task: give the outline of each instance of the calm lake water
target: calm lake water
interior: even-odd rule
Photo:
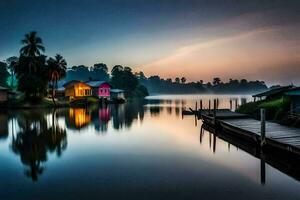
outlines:
[[[102,108],[97,107],[48,110],[20,110],[0,111],[0,199],[175,199],[300,199],[300,183],[296,178],[287,174],[268,164],[264,165],[265,181],[262,177],[261,160],[224,140],[212,136],[209,132],[205,131],[200,140],[200,133],[201,121],[195,121],[194,116],[181,116],[182,109],[194,108],[196,100],[203,99],[204,107],[208,107],[208,99],[219,98],[219,108],[230,108],[229,99],[237,98],[239,103],[249,100],[249,96],[211,96],[189,95],[162,95],[152,96],[143,101],[137,101],[120,105],[112,105]]]

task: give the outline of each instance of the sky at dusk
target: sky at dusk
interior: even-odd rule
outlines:
[[[285,84],[293,83],[300,85],[300,1],[295,0],[162,0],[64,0],[0,0],[0,61],[12,55],[17,55],[21,46],[20,41],[27,32],[34,30],[42,37],[46,50],[46,55],[53,56],[58,52],[66,58],[69,66],[82,64],[90,66],[98,62],[106,63],[110,67],[119,64],[132,67],[134,71],[142,70],[147,76],[157,74],[164,78],[181,76],[185,76],[189,81],[196,81],[201,80],[208,81],[217,75],[224,80],[231,78],[261,79],[270,84],[280,83]]]

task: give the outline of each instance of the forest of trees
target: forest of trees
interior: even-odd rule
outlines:
[[[195,82],[187,82],[187,79],[184,77],[178,77],[173,80],[171,78],[163,79],[157,75],[148,77],[145,76],[143,72],[139,72],[133,73],[131,67],[124,67],[120,65],[115,65],[109,75],[107,64],[99,63],[90,67],[82,65],[78,66],[74,66],[67,71],[67,75],[65,80],[61,84],[67,81],[72,80],[81,80],[83,81],[91,79],[99,79],[101,76],[100,80],[109,80],[109,77],[111,77],[111,81],[114,86],[126,89],[127,85],[134,85],[138,82],[140,86],[146,87],[151,94],[174,94],[197,93],[215,93],[222,94],[253,93],[269,89],[263,81],[249,81],[245,79],[238,80],[234,79],[230,79],[228,82],[224,82],[218,77],[213,78],[212,82],[208,82],[206,83],[202,80]],[[123,75],[120,75],[119,71],[124,71]],[[118,79],[114,78],[117,74]],[[128,88],[127,91],[131,91]]]
[[[54,102],[55,90],[66,82],[72,80],[88,81],[89,80],[100,80],[110,82],[113,87],[125,90],[125,96],[145,97],[148,93],[157,94],[162,93],[166,94],[203,93],[221,93],[225,94],[250,93],[266,90],[268,86],[262,81],[249,81],[245,79],[239,80],[231,79],[227,82],[223,82],[219,77],[215,77],[211,82],[205,82],[202,80],[195,82],[187,82],[186,77],[177,77],[172,80],[171,78],[163,79],[157,75],[146,77],[143,72],[134,72],[130,67],[118,65],[114,66],[110,72],[106,64],[102,63],[97,63],[92,66],[79,65],[67,68],[67,63],[63,57],[58,54],[54,57],[48,57],[44,55],[45,49],[41,38],[34,31],[25,35],[24,39],[21,41],[23,45],[20,50],[20,57],[13,56],[0,63],[0,86],[8,87],[14,90],[16,89],[24,93],[26,97],[43,97],[46,93],[48,87],[52,88],[52,97]]]
[[[258,92],[267,90],[268,88],[264,82],[259,80],[253,81],[249,81],[245,79],[238,80],[234,79],[230,79],[228,82],[224,82],[218,77],[213,78],[212,82],[206,82],[206,83],[202,80],[195,82],[187,82],[185,77],[178,78],[180,77],[175,78],[174,81],[170,78],[166,79],[163,79],[156,75],[156,76],[145,77],[141,71],[138,75],[138,78],[141,83],[147,87],[150,93],[170,93],[168,94],[177,93],[207,93],[230,94],[250,94]]]

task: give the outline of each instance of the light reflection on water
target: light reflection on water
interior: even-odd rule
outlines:
[[[174,199],[197,199],[201,198],[262,199],[268,198],[275,199],[295,199],[300,198],[299,183],[293,175],[287,175],[284,171],[276,169],[272,166],[265,164],[265,184],[262,184],[262,177],[261,160],[232,144],[205,131],[200,135],[201,121],[195,126],[194,116],[181,116],[182,109],[195,108],[195,102],[202,99],[204,108],[208,106],[208,100],[218,97],[220,101],[219,108],[230,108],[230,99],[238,98],[238,104],[242,103],[243,99],[250,100],[250,96],[215,96],[177,95],[167,96],[152,96],[145,100],[129,102],[123,105],[112,105],[101,108],[97,107],[45,110],[0,111],[0,193],[1,199],[29,199],[33,198],[50,199],[54,198],[69,199],[95,198]]]

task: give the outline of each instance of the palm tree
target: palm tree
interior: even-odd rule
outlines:
[[[49,58],[47,62],[48,66],[48,71],[49,79],[52,83],[52,99],[54,104],[55,104],[55,100],[54,98],[55,94],[55,90],[57,87],[57,82],[66,76],[67,63],[63,57],[60,55],[58,54],[54,57],[56,58]]]
[[[37,32],[33,31],[25,35],[25,38],[21,41],[24,45],[20,50],[20,54],[24,56],[30,57],[34,57],[39,56],[41,55],[41,51],[44,52],[45,50],[45,49],[42,43],[42,39],[41,38],[37,36]]]
[[[21,41],[24,46],[20,49],[20,53],[21,55],[30,59],[29,68],[29,74],[31,74],[32,68],[33,67],[34,69],[35,74],[37,70],[37,65],[38,65],[36,57],[39,56],[41,56],[41,52],[44,52],[45,50],[45,49],[42,43],[43,43],[41,38],[36,35],[38,34],[34,31],[31,32],[25,35],[25,38]]]

